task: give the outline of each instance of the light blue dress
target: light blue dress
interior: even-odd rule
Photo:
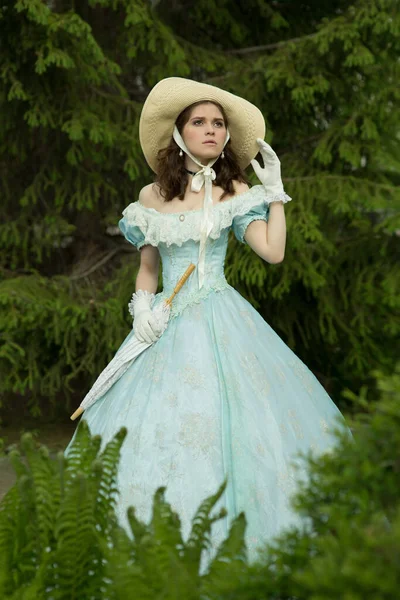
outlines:
[[[199,291],[196,269],[191,275],[173,301],[169,323],[163,335],[137,358],[115,384],[83,414],[93,434],[101,434],[103,447],[123,425],[129,431],[122,448],[118,482],[120,494],[117,509],[118,521],[129,531],[126,515],[127,506],[134,505],[138,517],[146,522],[150,519],[154,492],[160,486],[166,486],[166,498],[181,518],[183,537],[187,538],[196,509],[206,497],[214,494],[227,475],[229,484],[214,511],[225,505],[229,515],[213,525],[212,548],[208,557],[203,560],[203,570],[219,544],[228,534],[230,523],[241,511],[245,511],[247,521],[246,538],[250,561],[257,556],[257,547],[300,519],[289,506],[290,496],[296,488],[296,465],[304,464],[295,455],[300,451],[326,452],[333,448],[335,439],[330,431],[338,425],[347,429],[342,415],[317,379],[245,298],[226,282],[224,264],[230,228],[243,244],[247,225],[258,218],[268,222],[269,211],[263,186],[259,186],[213,206],[214,225],[206,246],[205,283]],[[165,214],[135,202],[125,208],[119,227],[129,242],[139,248],[146,244],[158,247],[162,261],[163,291],[155,296],[154,306],[171,295],[176,284],[191,262],[197,265],[202,209]],[[131,330],[121,347],[134,335]]]

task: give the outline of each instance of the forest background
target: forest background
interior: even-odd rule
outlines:
[[[355,410],[344,390],[357,392],[362,386],[374,396],[373,368],[391,374],[398,354],[399,318],[400,149],[399,142],[400,18],[397,0],[363,0],[351,4],[343,1],[186,0],[2,1],[0,8],[0,411],[2,431],[15,424],[65,423],[130,330],[131,322],[127,307],[133,289],[140,256],[121,236],[117,226],[122,210],[136,199],[141,187],[153,180],[138,141],[138,122],[143,102],[152,86],[163,77],[182,76],[214,84],[244,97],[261,108],[267,122],[267,139],[280,157],[285,188],[294,201],[285,206],[288,236],[284,262],[269,266],[231,235],[226,262],[226,277],[253,305],[320,380],[341,410]]]

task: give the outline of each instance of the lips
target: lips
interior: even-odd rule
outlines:
[[[212,141],[206,141],[208,142],[203,142],[203,144],[210,145],[216,145],[216,142]]]

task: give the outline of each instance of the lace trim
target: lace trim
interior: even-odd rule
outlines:
[[[266,222],[268,222],[268,218],[264,215],[260,215],[254,214],[256,215],[249,215],[249,216],[245,223],[241,225],[241,227],[234,230],[235,236],[238,240],[239,241],[244,244],[248,244],[244,238],[247,228],[250,224],[251,223],[256,220],[262,220]]]
[[[283,191],[282,192],[275,194],[271,196],[267,195],[265,202],[269,204],[273,202],[281,201],[285,204],[293,199],[287,194]]]
[[[145,299],[147,304],[151,308],[152,304],[154,304],[155,294],[151,293],[146,290],[139,289],[138,291],[133,293],[131,300],[128,305],[129,312],[134,319],[135,315],[135,307],[139,301]]]
[[[193,290],[183,297],[179,303],[178,294],[171,304],[170,320],[180,315],[187,307],[200,302],[210,295],[213,292],[219,292],[232,288],[224,278],[216,282],[211,286],[206,288],[204,286],[199,290]],[[169,295],[164,292],[160,292],[159,294],[156,294],[155,304],[159,302],[163,302]]]
[[[133,202],[122,213],[128,226],[138,226],[146,237],[137,245],[138,249],[147,244],[155,246],[162,242],[169,246],[173,244],[180,246],[189,239],[200,241],[200,226],[202,209],[170,213],[162,213],[152,208],[144,207],[140,202]],[[256,185],[246,192],[236,195],[232,199],[220,202],[214,205],[213,210],[214,223],[209,237],[215,239],[219,238],[222,229],[229,227],[232,223],[234,217],[244,215],[252,208],[262,203],[267,204],[273,201],[282,200],[281,195],[273,196],[268,195],[263,185]],[[179,218],[184,214],[184,220]]]

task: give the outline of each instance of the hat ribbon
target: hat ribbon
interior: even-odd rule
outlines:
[[[219,156],[209,161],[205,167],[195,156],[193,156],[187,148],[176,126],[175,125],[173,133],[173,138],[179,147],[198,165],[202,168],[193,176],[191,184],[191,191],[198,193],[204,185],[205,189],[203,205],[203,214],[200,229],[200,239],[198,265],[198,281],[199,289],[203,286],[205,271],[205,251],[207,238],[212,231],[213,223],[213,210],[212,187],[212,183],[216,178],[216,172],[210,167],[218,160]],[[227,129],[226,140],[225,138],[224,147],[231,137]]]

